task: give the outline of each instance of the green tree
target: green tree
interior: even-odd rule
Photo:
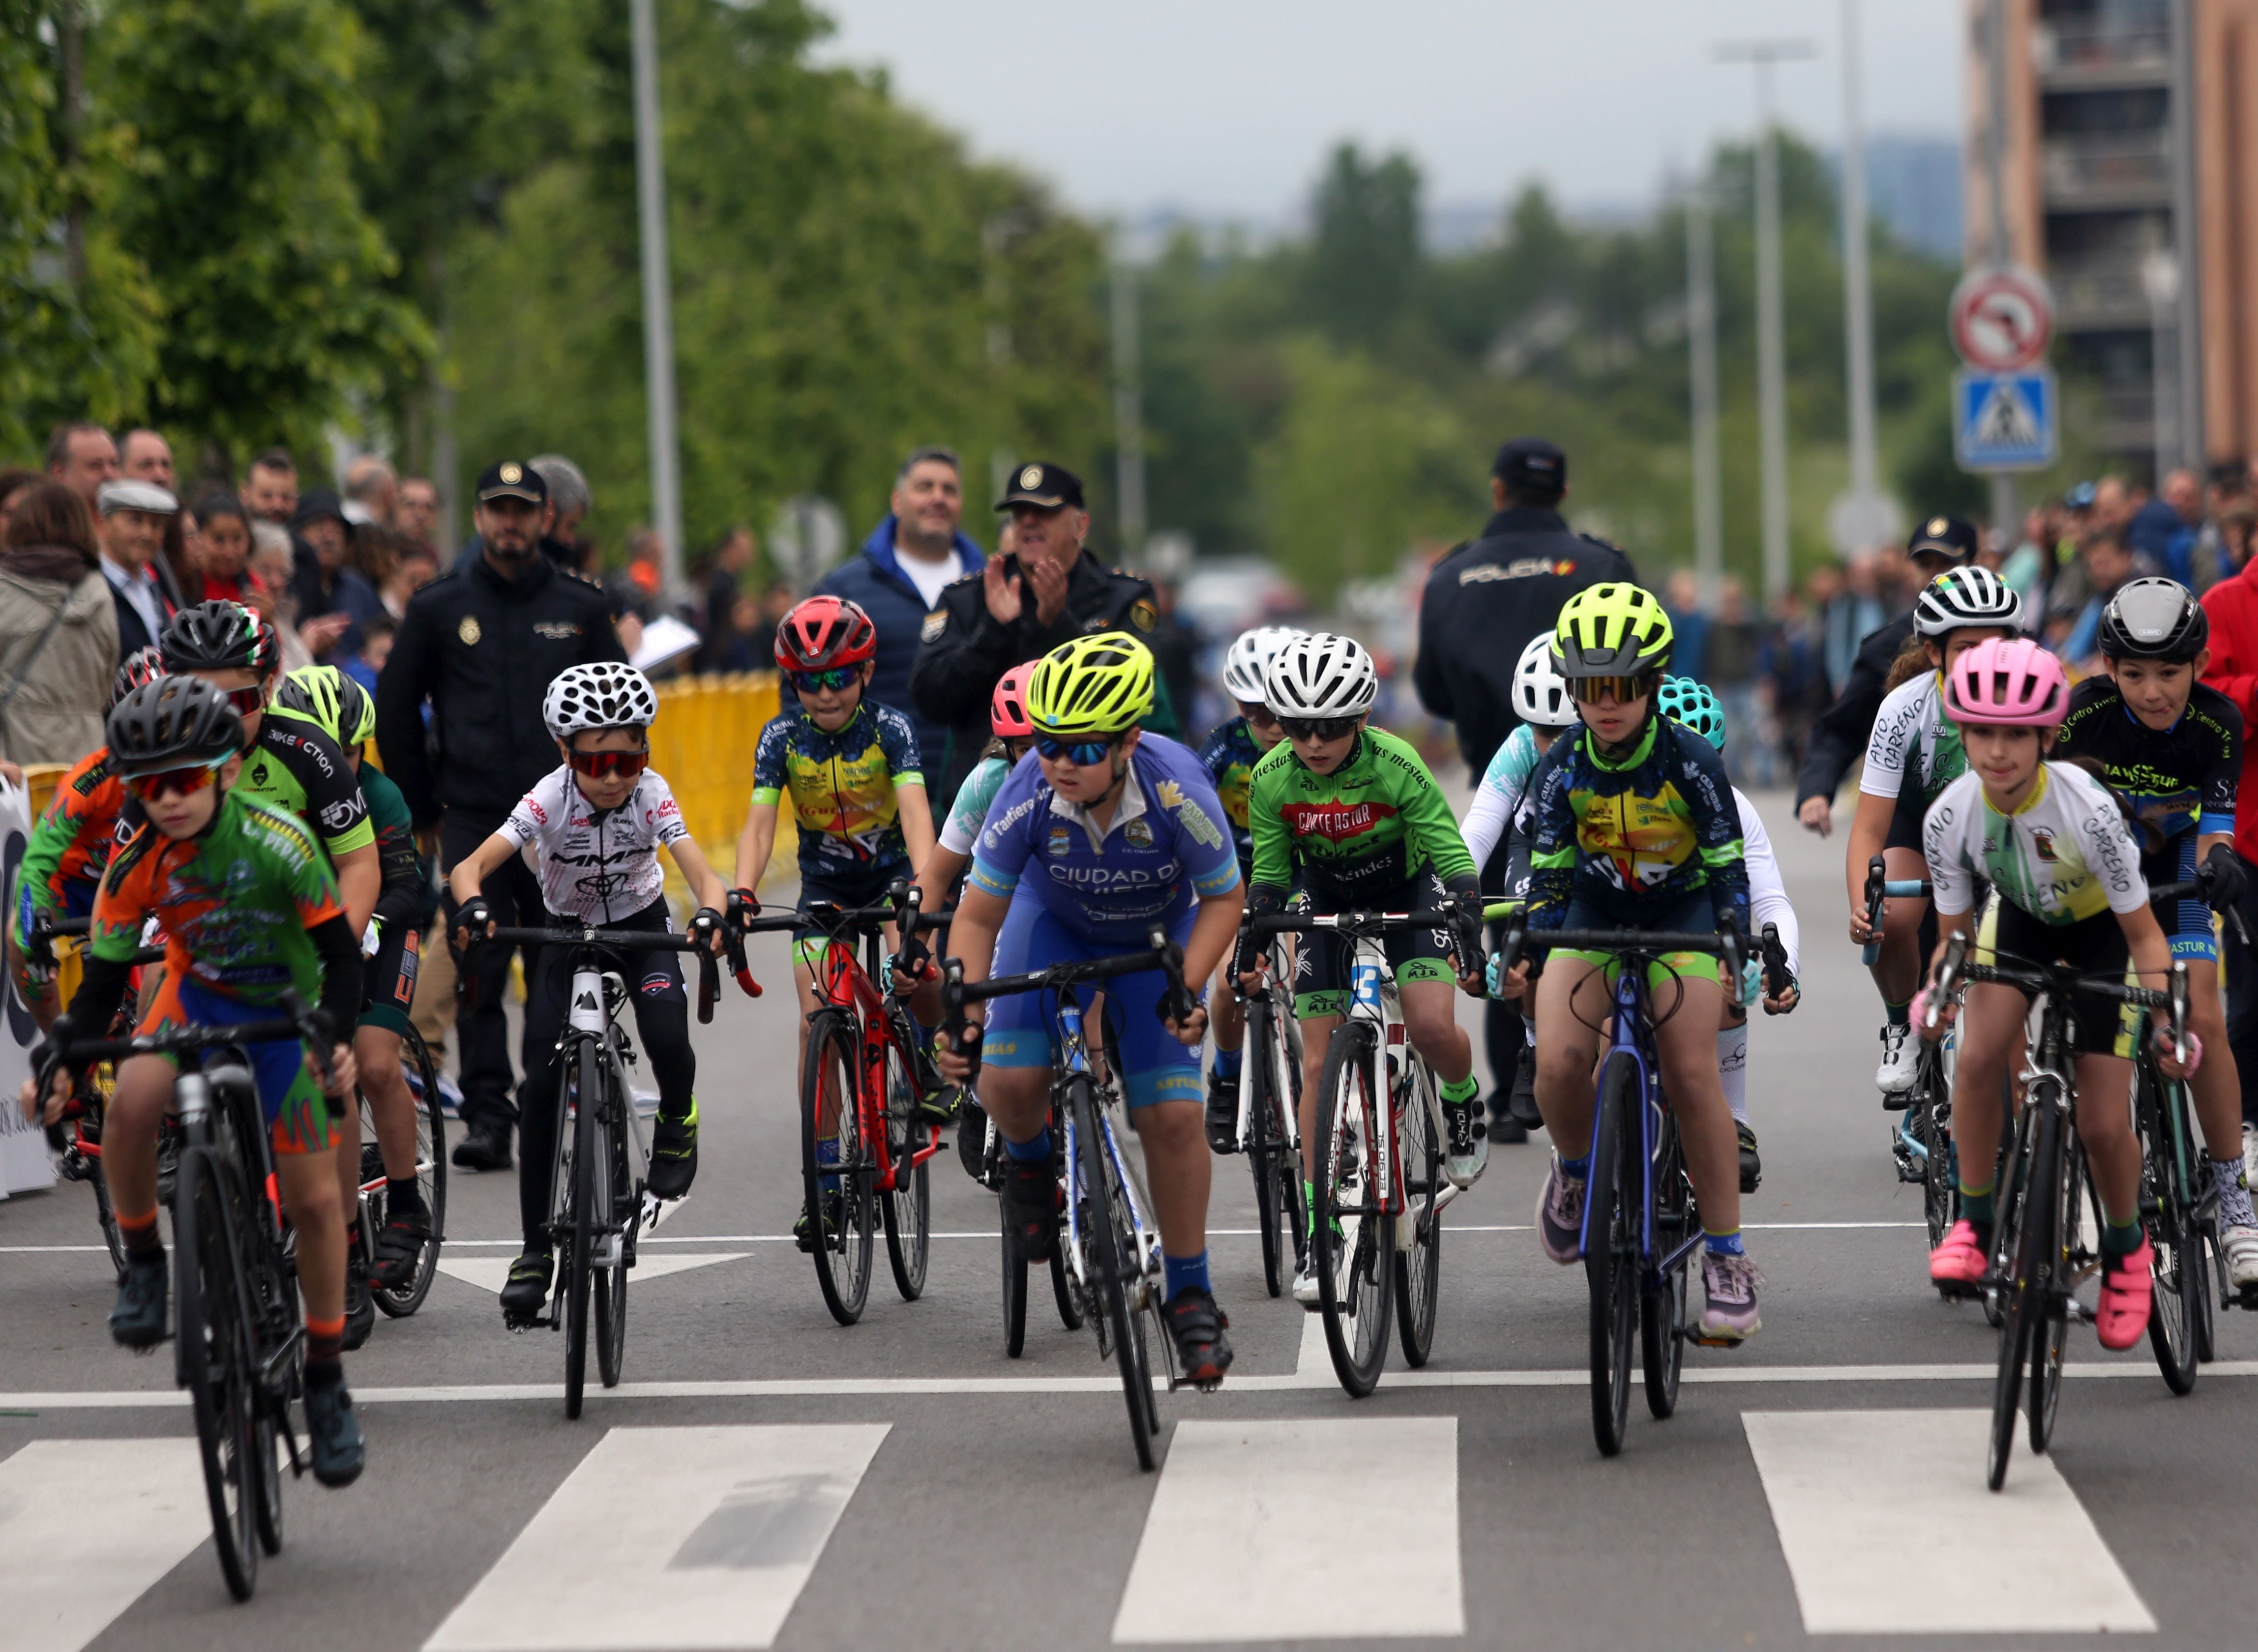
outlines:
[[[1348,342],[1377,339],[1401,316],[1414,293],[1421,271],[1420,175],[1409,158],[1399,153],[1369,164],[1353,143],[1336,148],[1315,197],[1315,231],[1306,266],[1308,301],[1311,316],[1336,337]]]

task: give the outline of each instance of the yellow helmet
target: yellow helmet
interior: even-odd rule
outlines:
[[[1124,633],[1108,632],[1079,637],[1048,652],[1037,662],[1025,691],[1028,718],[1038,734],[1069,738],[1115,734],[1134,727],[1152,711],[1155,700],[1154,657],[1145,645]]]
[[[1626,583],[1603,583],[1575,593],[1561,608],[1554,631],[1553,653],[1560,675],[1571,679],[1612,676],[1630,676],[1661,670],[1669,660],[1673,639],[1673,627],[1660,602],[1643,588]]]

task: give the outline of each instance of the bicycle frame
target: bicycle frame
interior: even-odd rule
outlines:
[[[1705,1237],[1698,1226],[1669,1255],[1658,1259],[1656,1241],[1657,1167],[1662,1151],[1662,1127],[1665,1108],[1660,1085],[1658,1059],[1653,1048],[1651,990],[1645,978],[1647,959],[1628,952],[1620,954],[1611,990],[1613,1032],[1596,1064],[1603,1072],[1611,1055],[1627,1055],[1638,1073],[1640,1102],[1637,1126],[1641,1178],[1639,1248],[1644,1288],[1657,1289],[1700,1248]],[[1591,1205],[1587,1202],[1579,1255],[1589,1251]]]
[[[1406,1105],[1424,1105],[1438,1141],[1446,1131],[1431,1072],[1423,1061],[1408,1061],[1407,1028],[1402,1017],[1400,989],[1387,959],[1384,941],[1377,936],[1359,935],[1354,939],[1349,968],[1350,1002],[1346,1020],[1366,1022],[1378,1027],[1390,1103],[1379,1143],[1375,1170],[1380,1186],[1386,1190],[1385,1214],[1401,1217],[1409,1207],[1400,1165],[1400,1113]],[[1463,1190],[1447,1181],[1436,1192],[1431,1211],[1438,1216]],[[1396,1248],[1409,1250],[1415,1236],[1411,1226],[1398,1223]]]
[[[1100,1104],[1096,1110],[1105,1157],[1118,1179],[1141,1263],[1131,1306],[1134,1313],[1157,1302],[1156,1283],[1163,1275],[1161,1237],[1148,1216],[1150,1200],[1131,1160],[1124,1153],[1111,1122],[1112,1086],[1097,1084],[1090,1067],[1082,1007],[1071,991],[1058,992],[1053,1016],[1060,1034],[1053,1069],[1054,1085],[1061,1087],[1076,1076],[1090,1080]],[[1071,1196],[1066,1201],[1068,1260],[1076,1285],[1086,1293],[1091,1287],[1080,1220],[1082,1199]],[[1062,1109],[1065,1134],[1064,1152],[1070,1175],[1079,1177],[1078,1138],[1073,1108]],[[1167,1350],[1171,1386],[1175,1386],[1173,1348]]]
[[[1300,1041],[1292,1007],[1291,996],[1280,986],[1290,979],[1290,971],[1281,937],[1272,936],[1263,956],[1267,967],[1264,985],[1253,994],[1238,991],[1246,1025],[1241,1048],[1247,1060],[1242,1074],[1251,1074],[1255,1053],[1253,1032],[1258,1013],[1275,1019],[1274,1035],[1281,1060],[1298,1062],[1301,1058]],[[1243,1075],[1241,1081],[1236,1138],[1240,1152],[1246,1152],[1252,1144],[1255,1110],[1259,1093],[1254,1083]],[[1276,1099],[1276,1111],[1283,1122],[1284,1145],[1298,1156],[1301,1142],[1299,1124],[1289,1086]],[[1264,1083],[1274,1083],[1276,1074],[1266,1074]]]
[[[857,960],[854,945],[836,935],[828,937],[813,985],[820,1003],[844,1010],[853,1017],[862,1037],[862,1069],[856,1098],[863,1140],[870,1145],[877,1172],[871,1184],[874,1194],[896,1192],[902,1176],[933,1157],[941,1149],[940,1128],[912,1118],[912,1131],[922,1128],[926,1139],[897,1160],[885,1120],[886,1054],[890,1047],[898,1053],[905,1069],[914,1075],[919,1067],[917,1050],[904,1039],[895,1017],[899,1012],[890,994],[882,994],[876,984],[883,966],[879,933],[874,927],[863,937],[867,962]]]
[[[601,967],[601,955],[595,947],[576,947],[567,1027],[557,1046],[561,1055],[559,1106],[550,1206],[552,1229],[561,1243],[570,1229],[575,1136],[570,1115],[563,1115],[563,1088],[577,1068],[577,1053],[593,1042],[599,1067],[609,1075],[612,1095],[621,1116],[630,1187],[648,1181],[649,1147],[637,1111],[628,1102],[632,1091],[621,1052],[626,1038],[616,1020],[628,998],[624,977]],[[643,1218],[641,1211],[622,1221],[616,1216],[620,1191],[610,1186],[613,1166],[609,1154],[600,1154],[593,1167],[595,1209],[605,1213],[602,1237],[591,1254],[591,1266],[600,1268],[617,1265],[621,1244],[630,1244]],[[558,1326],[561,1315],[551,1313],[551,1327]]]

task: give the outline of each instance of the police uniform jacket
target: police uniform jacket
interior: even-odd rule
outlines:
[[[543,696],[553,677],[572,664],[625,659],[602,590],[537,556],[516,582],[506,581],[483,557],[466,571],[451,571],[420,590],[409,601],[377,687],[377,739],[387,774],[397,783],[419,827],[435,823],[443,808],[502,816],[557,765],[556,748],[541,716]],[[432,709],[428,744],[422,710],[427,699]]]

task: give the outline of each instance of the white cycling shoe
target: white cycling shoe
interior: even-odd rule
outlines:
[[[1305,1262],[1296,1270],[1291,1289],[1292,1299],[1309,1311],[1319,1311],[1322,1304],[1319,1280],[1311,1266]]]
[[[2238,1292],[2258,1284],[2258,1228],[2240,1226],[2226,1228],[2221,1235],[2221,1250],[2230,1284]]]
[[[1918,1069],[1918,1052],[1914,1043],[1910,1024],[1886,1024],[1880,1033],[1885,1050],[1874,1077],[1878,1088],[1885,1094],[1897,1095],[1910,1091],[1916,1082]]]

